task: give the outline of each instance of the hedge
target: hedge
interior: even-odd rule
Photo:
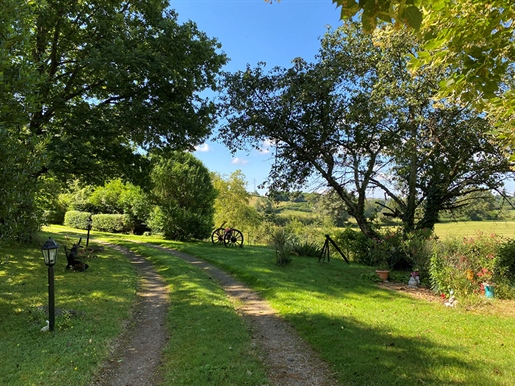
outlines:
[[[82,229],[87,230],[87,220],[91,215],[92,221],[92,230],[114,233],[125,233],[129,232],[133,229],[134,225],[131,220],[129,215],[123,214],[99,214],[93,215],[89,212],[69,211],[65,213],[64,225],[78,229]]]
[[[133,229],[133,225],[130,219],[130,216],[125,214],[98,214],[92,216],[93,223],[92,224],[92,229],[98,231],[108,232],[113,233],[128,233]]]
[[[93,214],[89,212],[73,211],[67,211],[64,217],[64,225],[74,228],[87,230],[87,219]]]

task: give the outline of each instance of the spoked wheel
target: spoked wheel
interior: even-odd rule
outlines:
[[[214,230],[211,236],[212,242],[214,244],[220,244],[224,243],[224,239],[225,229],[221,227],[215,230]]]
[[[242,232],[236,229],[231,229],[225,232],[224,243],[226,247],[243,247],[244,242],[244,238]]]

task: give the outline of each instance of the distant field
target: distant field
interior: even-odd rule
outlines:
[[[493,233],[511,238],[515,238],[515,221],[469,221],[465,222],[454,222],[435,225],[435,233],[440,237],[444,237],[456,235],[461,236],[467,236],[476,234],[480,232],[489,234]]]

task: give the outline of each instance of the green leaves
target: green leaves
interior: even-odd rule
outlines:
[[[217,88],[217,75],[226,60],[225,56],[217,53],[219,43],[198,30],[194,23],[179,24],[175,13],[167,10],[167,2],[132,1],[129,8],[123,1],[86,1],[72,4],[63,0],[58,0],[30,10],[29,16],[37,27],[29,30],[26,48],[11,57],[36,64],[32,71],[40,76],[41,82],[32,92],[28,87],[20,92],[23,100],[35,100],[33,93],[37,92],[38,97],[29,126],[34,134],[48,133],[52,137],[50,157],[47,169],[57,172],[60,176],[81,175],[94,182],[111,177],[128,175],[127,165],[140,169],[142,159],[133,153],[137,145],[146,149],[172,147],[178,149],[189,148],[201,141],[209,134],[215,120],[215,108],[212,102],[199,95],[205,88]],[[6,25],[16,25],[24,21],[13,11]],[[14,6],[15,11],[22,8],[22,4]]]
[[[515,10],[511,0],[460,0],[456,1],[446,0],[362,0],[358,3],[354,1],[333,0],[341,9],[341,19],[354,17],[362,9],[361,21],[365,31],[371,32],[379,25],[378,21],[393,22],[398,29],[403,26],[416,30],[423,40],[424,55],[420,52],[412,58],[410,66],[413,72],[423,67],[439,68],[447,72],[449,78],[437,97],[450,98],[464,104],[469,104],[489,115],[491,119],[497,120],[498,132],[504,131],[510,134],[513,117],[507,112],[511,106],[515,104],[515,99],[509,88],[504,83],[509,82],[515,59],[515,22]],[[502,101],[503,109],[493,105],[489,101],[495,99]]]
[[[414,1],[384,0],[360,0],[359,3],[354,0],[332,0],[332,2],[341,8],[341,19],[351,19],[358,13],[360,9],[363,11],[361,16],[362,26],[364,31],[371,32],[381,22],[401,22],[416,30],[420,30],[423,16],[421,11],[414,3]]]
[[[190,153],[182,152],[172,152],[163,156],[155,157],[155,163],[152,173],[153,188],[152,195],[157,206],[152,219],[151,217],[150,225],[153,230],[160,229],[167,238],[175,240],[202,239],[209,237],[214,224],[213,219],[214,210],[213,205],[217,193],[212,184],[208,169]]]
[[[401,15],[406,24],[416,30],[419,30],[421,26],[423,17],[421,12],[417,7],[413,6],[409,6],[404,9],[402,15]]]

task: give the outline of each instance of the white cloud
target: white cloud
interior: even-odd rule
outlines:
[[[270,149],[273,145],[274,147],[274,142],[269,139],[263,141],[260,149],[258,150],[259,154],[268,154],[272,151]]]
[[[247,160],[236,157],[235,159],[234,157],[231,163],[231,164],[238,165],[243,165],[248,163],[248,161]]]
[[[197,146],[195,146],[195,150],[199,152],[207,152],[211,150],[211,149],[207,143],[202,144]]]

